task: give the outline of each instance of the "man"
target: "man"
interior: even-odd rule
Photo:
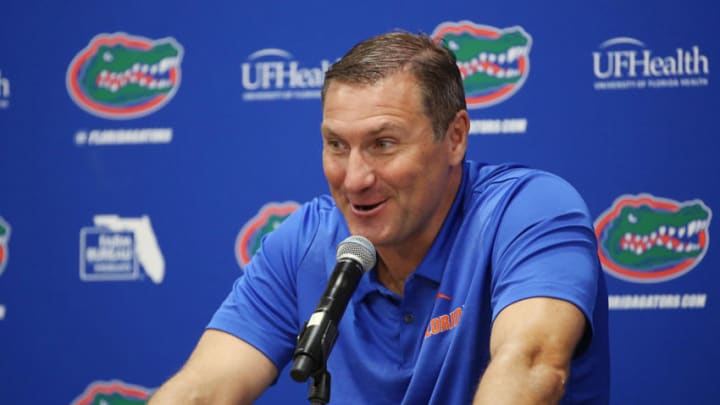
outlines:
[[[389,33],[360,43],[327,71],[323,92],[323,167],[333,199],[323,196],[305,204],[264,240],[262,246],[213,319],[184,368],[157,391],[150,404],[173,403],[247,404],[257,398],[291,359],[298,332],[316,306],[335,263],[335,246],[351,234],[366,236],[379,253],[376,267],[363,276],[339,326],[339,336],[327,365],[332,377],[331,403],[384,404],[503,404],[608,403],[607,297],[598,264],[592,222],[582,199],[566,182],[550,174],[515,166],[486,166],[465,159],[469,122],[461,78],[452,53],[423,35]]]

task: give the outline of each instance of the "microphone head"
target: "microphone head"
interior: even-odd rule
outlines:
[[[376,252],[374,247],[368,239],[362,236],[355,235],[347,238],[338,245],[336,256],[336,260],[348,259],[356,261],[361,265],[363,272],[366,272],[376,265]]]

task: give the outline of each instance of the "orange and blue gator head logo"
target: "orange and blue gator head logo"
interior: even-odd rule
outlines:
[[[299,204],[291,201],[280,203],[268,203],[263,206],[255,216],[242,227],[236,239],[235,246],[236,257],[239,265],[244,270],[254,254],[259,249],[263,237],[271,232],[276,228],[291,214],[298,209]]]
[[[676,201],[657,197],[647,194],[640,195],[625,195],[618,198],[613,205],[598,218],[595,223],[599,257],[604,270],[614,276],[628,281],[645,283],[660,282],[678,277],[688,272],[700,263],[709,246],[709,226],[712,212],[701,200],[694,200],[681,203]]]
[[[96,381],[90,384],[86,390],[71,403],[71,405],[139,405],[146,404],[152,391],[148,388],[126,383],[116,380],[110,381]]]
[[[465,90],[467,107],[471,109],[484,108],[501,102],[509,98],[521,88],[529,75],[529,54],[532,41],[531,36],[518,26],[501,29],[489,26],[476,24],[469,21],[447,22],[441,24],[433,31],[432,38],[436,41],[442,43],[455,54]]]
[[[8,258],[8,243],[10,235],[10,225],[3,219],[5,218],[0,217],[0,275],[2,274],[7,264]]]
[[[66,77],[66,86],[73,101],[84,110],[99,117],[114,119],[128,119],[140,117],[155,111],[169,102],[177,91],[180,83],[180,64],[184,49],[172,38],[153,40],[124,33],[99,34],[91,40],[87,47],[77,54],[69,66]]]

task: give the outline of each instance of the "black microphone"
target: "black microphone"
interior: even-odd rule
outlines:
[[[376,255],[375,248],[369,240],[361,236],[350,236],[338,245],[336,256],[337,262],[318,305],[298,336],[297,346],[293,356],[294,363],[290,371],[291,377],[298,382],[304,382],[311,376],[315,376],[324,371],[326,362],[338,335],[338,325],[350,299],[356,289],[363,274],[374,266],[376,262]]]

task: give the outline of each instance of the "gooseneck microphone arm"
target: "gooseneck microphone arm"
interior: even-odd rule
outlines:
[[[363,274],[375,265],[376,261],[375,250],[370,241],[361,236],[351,236],[339,244],[337,251],[337,263],[331,275],[325,290],[315,310],[299,334],[296,349],[293,355],[293,365],[290,371],[291,377],[296,381],[304,383],[311,375],[314,379],[308,397],[313,404],[317,403],[322,404],[329,402],[330,376],[326,369],[326,363],[338,335],[338,325],[351,298]]]

